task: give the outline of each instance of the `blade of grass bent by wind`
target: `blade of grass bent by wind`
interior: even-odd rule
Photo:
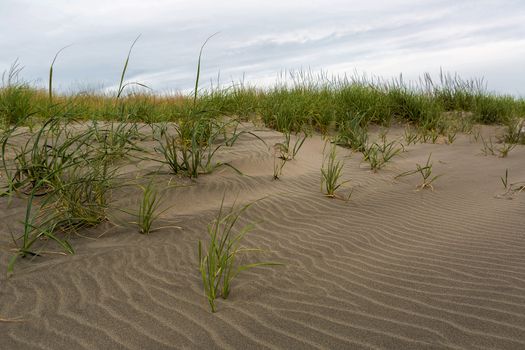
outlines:
[[[197,68],[197,72],[195,84],[193,102],[193,107],[195,107],[197,98],[199,81],[200,77],[201,61],[202,53],[205,46],[210,39],[216,35],[220,33],[218,31],[207,38],[203,44],[200,49],[198,60]]]
[[[117,100],[121,95],[125,86],[125,84],[123,87],[124,80],[128,65],[131,53],[134,46],[140,37],[141,35],[140,33],[133,42],[129,49],[128,53],[121,75],[118,92],[117,95]]]
[[[50,66],[49,75],[48,91],[49,97],[49,101],[52,101],[53,97],[52,83],[53,81],[53,71],[54,65],[60,53],[67,48],[73,45],[71,44],[61,48],[55,55]]]

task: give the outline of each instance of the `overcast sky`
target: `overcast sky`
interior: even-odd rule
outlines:
[[[269,84],[284,70],[303,69],[322,70],[330,74],[352,74],[356,71],[386,78],[403,74],[405,78],[414,79],[428,71],[437,77],[440,67],[449,72],[456,72],[465,78],[484,77],[490,90],[525,96],[525,0],[468,1],[454,0],[371,0],[351,1],[329,0],[304,1],[286,0],[275,1],[219,0],[182,1],[168,0],[40,0],[0,0],[0,71],[5,71],[17,57],[24,67],[22,78],[41,85],[47,78],[49,65],[56,51],[72,43],[58,58],[55,68],[55,86],[62,90],[104,87],[109,88],[117,84],[128,47],[138,34],[142,34],[133,51],[128,72],[128,79],[141,82],[160,92],[191,89],[195,75],[199,47],[209,35],[219,32],[205,48],[203,59],[203,83],[208,83],[220,73],[222,83],[239,80],[245,74],[245,81],[262,86]]]

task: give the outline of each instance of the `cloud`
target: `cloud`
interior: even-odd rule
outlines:
[[[199,2],[160,0],[145,1],[133,0],[52,1],[2,0],[0,4],[0,70],[4,70],[18,57],[25,66],[23,77],[37,83],[46,79],[48,67],[56,51],[65,45],[74,44],[60,55],[55,68],[56,86],[64,90],[80,85],[112,87],[117,83],[129,45],[138,34],[143,34],[133,51],[128,72],[128,79],[146,83],[157,91],[191,89],[194,82],[197,57],[202,42],[212,33],[221,31],[204,49],[202,80],[205,85],[219,73],[223,82],[245,78],[249,83],[265,85],[275,80],[279,72],[289,69],[308,68],[336,74],[353,73],[355,69],[377,75],[395,76],[402,72],[414,78],[428,70],[438,72],[440,67],[469,76],[484,76],[492,89],[506,93],[525,94],[525,68],[522,61],[523,49],[525,4],[515,0],[489,1],[415,0],[373,1],[316,0],[307,2],[294,0],[276,2],[231,0],[219,1],[204,0]]]

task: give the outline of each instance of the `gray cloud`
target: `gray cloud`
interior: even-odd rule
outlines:
[[[1,0],[0,5],[0,70],[5,70],[18,57],[24,66],[23,78],[39,83],[46,79],[48,67],[56,51],[65,45],[74,44],[60,55],[56,66],[55,85],[63,90],[85,86],[110,87],[117,83],[129,45],[138,34],[142,35],[132,54],[128,78],[146,83],[157,91],[192,89],[199,46],[212,33],[221,31],[205,49],[203,60],[203,83],[216,78],[219,70],[224,83],[241,79],[244,73],[248,82],[261,85],[271,83],[282,70],[306,68],[325,71],[332,74],[352,74],[355,70],[388,77],[404,74],[408,79],[415,79],[426,70],[436,74],[441,67],[466,77],[485,77],[491,89],[504,93],[525,94],[525,66],[523,62],[525,51],[525,4],[521,1],[471,1],[433,0],[423,2],[414,0],[368,1],[317,0],[313,1],[202,1],[198,2],[159,0],[148,1],[128,0],[55,1]]]

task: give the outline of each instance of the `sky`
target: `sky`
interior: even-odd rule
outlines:
[[[111,89],[118,85],[125,58],[133,40],[140,35],[131,55],[126,79],[146,84],[155,92],[189,91],[194,83],[199,50],[206,38],[217,32],[203,50],[201,83],[205,87],[218,80],[225,85],[242,80],[247,84],[263,87],[273,85],[281,72],[307,70],[338,76],[364,74],[388,79],[402,74],[405,80],[416,79],[427,71],[437,78],[440,69],[466,78],[484,78],[490,91],[525,97],[525,0],[474,1],[448,0],[378,0],[356,1],[328,0],[300,1],[292,0],[268,1],[216,0],[185,1],[171,0],[39,0],[0,0],[0,72],[6,71],[17,58],[22,67],[23,79],[41,87],[46,84],[50,64],[56,52],[64,46],[71,45],[59,54],[54,69],[54,86],[61,91],[75,91],[87,89]]]

